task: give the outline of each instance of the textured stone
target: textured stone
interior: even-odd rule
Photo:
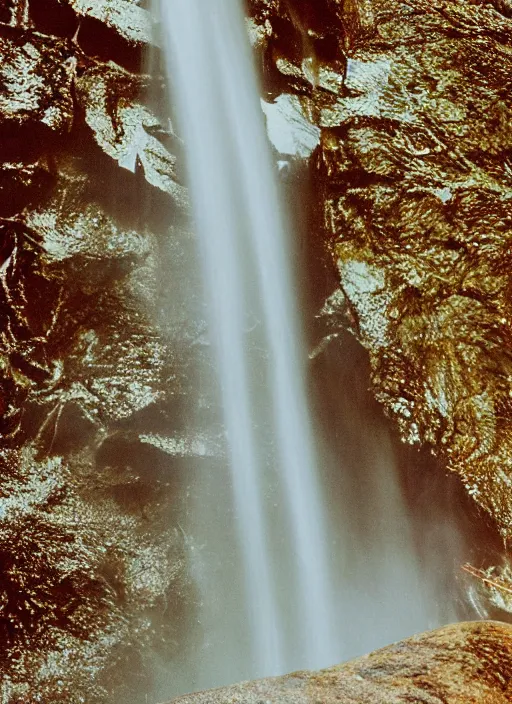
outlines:
[[[317,672],[296,672],[286,676],[241,684],[197,694],[192,694],[173,700],[176,704],[375,704],[403,704],[408,701],[417,704],[506,704],[512,700],[512,627],[495,622],[479,622],[453,625],[400,642],[349,663]]]
[[[141,0],[93,0],[64,0],[80,16],[91,17],[116,30],[119,34],[130,42],[139,43],[146,43],[152,40],[152,19],[149,11],[141,7]]]
[[[178,339],[186,325],[163,335],[158,323],[162,253],[183,256],[180,227],[172,228],[172,238],[160,219],[185,199],[185,189],[177,182],[176,160],[167,147],[174,138],[143,104],[142,92],[149,87],[149,78],[98,58],[90,29],[105,24],[105,34],[115,38],[112,28],[134,43],[143,41],[142,28],[149,15],[134,2],[71,3],[77,13],[92,20],[74,24],[71,10],[61,26],[65,39],[36,32],[41,25],[60,34],[59,13],[65,16],[64,3],[47,0],[47,18],[35,2],[0,0],[0,413],[0,697],[2,704],[138,702],[146,689],[149,652],[167,659],[176,653],[181,612],[194,599],[184,555],[184,534],[169,523],[169,510],[176,487],[175,458],[204,453],[203,445],[185,434],[169,409],[185,394],[184,352],[171,351],[168,341]],[[118,41],[115,50],[117,59],[132,66],[138,51],[128,42]]]
[[[409,443],[428,444],[462,479],[469,493],[492,515],[505,539],[512,535],[512,421],[510,236],[512,101],[507,88],[512,69],[510,6],[502,2],[358,0],[293,3],[259,0],[253,2],[253,22],[265,29],[262,51],[267,85],[276,93],[298,94],[310,120],[321,129],[320,145],[313,157],[316,195],[323,209],[325,237],[340,275],[341,290],[325,306],[336,327],[342,319],[369,351],[374,392]]]
[[[96,198],[88,176],[81,170],[79,160],[61,162],[48,198],[39,201],[34,207],[26,211],[23,218],[24,224],[37,235],[41,245],[46,263],[55,263],[73,259],[94,263],[101,271],[101,262],[107,259],[111,262],[116,261],[120,263],[136,259],[140,260],[151,255],[155,240],[146,232],[140,232],[135,229],[121,226]]]
[[[27,218],[33,228],[9,221],[0,221],[4,249],[0,291],[3,316],[0,328],[0,420],[3,439],[1,452],[0,591],[2,598],[0,660],[6,702],[47,700],[64,704],[103,703],[123,685],[115,666],[135,657],[140,678],[144,670],[139,654],[157,638],[171,649],[174,609],[181,607],[180,586],[186,580],[182,534],[168,525],[169,464],[166,451],[122,436],[118,423],[132,423],[135,416],[173,393],[171,362],[154,325],[150,322],[133,281],[146,266],[143,281],[150,281],[151,236],[141,249],[141,235],[127,233],[111,251],[108,246],[116,237],[103,239],[84,224],[82,234],[91,237],[86,248],[78,247],[80,228],[75,227],[78,211],[67,205],[65,193],[59,193],[60,203],[51,232],[47,221]],[[173,588],[173,606],[165,605],[167,591]],[[75,182],[69,180],[70,198],[76,197]],[[160,626],[164,609],[171,619]]]
[[[71,128],[74,112],[71,88],[75,73],[76,59],[71,55],[67,43],[58,39],[35,35],[18,28],[5,27],[0,24],[0,125],[25,126],[43,125],[57,132],[67,132]]]
[[[142,166],[147,180],[150,184],[173,196],[181,205],[187,205],[186,189],[177,182],[176,167],[176,157],[172,155],[156,137],[155,133],[165,137],[165,133],[157,118],[140,102],[139,97],[148,81],[121,69],[113,63],[95,65],[83,72],[76,83],[78,101],[85,111],[85,119],[100,147],[123,168],[135,172],[138,163]]]

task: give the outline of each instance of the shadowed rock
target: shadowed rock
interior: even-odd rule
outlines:
[[[512,700],[512,627],[498,622],[478,622],[457,624],[416,636],[380,650],[349,663],[317,672],[297,672],[286,676],[245,683],[197,694],[192,694],[173,700],[175,704],[375,704],[403,704],[407,702],[417,704],[506,704]]]

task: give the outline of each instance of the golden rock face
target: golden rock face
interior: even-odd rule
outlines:
[[[276,90],[300,94],[306,114],[321,128],[321,144],[315,155],[316,188],[323,205],[325,231],[340,278],[340,290],[329,302],[330,313],[335,307],[370,353],[374,393],[398,424],[403,438],[410,443],[427,444],[461,477],[470,495],[493,516],[505,540],[512,532],[512,438],[511,297],[512,167],[510,158],[512,102],[507,88],[512,70],[512,19],[508,3],[355,0],[302,4],[300,16],[293,2],[253,2],[255,21],[271,23],[263,59],[269,79]]]
[[[6,2],[0,2],[0,433],[0,698],[4,704],[51,702],[69,704],[141,701],[150,651],[167,659],[176,651],[180,613],[193,599],[185,559],[183,535],[168,518],[178,487],[175,472],[176,456],[192,452],[172,409],[187,406],[188,360],[178,345],[170,345],[168,340],[186,333],[186,322],[179,331],[167,329],[165,340],[157,323],[163,289],[161,268],[167,263],[175,279],[179,277],[172,257],[185,258],[182,242],[191,238],[178,227],[187,196],[176,172],[172,135],[141,101],[150,79],[131,70],[141,60],[136,44],[148,39],[148,13],[135,2],[58,3]],[[95,36],[84,20],[89,17],[104,28],[123,66],[93,52]],[[173,249],[169,253],[167,219],[174,212]]]

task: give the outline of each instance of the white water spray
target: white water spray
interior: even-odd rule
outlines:
[[[294,299],[285,220],[281,211],[258,96],[257,86],[239,0],[166,0],[162,5],[165,39],[169,47],[169,71],[183,136],[187,145],[189,181],[197,231],[201,243],[206,295],[210,306],[211,336],[216,348],[225,425],[229,444],[234,506],[245,575],[246,610],[251,641],[251,676],[275,674],[296,666],[313,667],[334,663],[341,653],[331,632],[332,604],[326,535],[301,364],[303,350]],[[285,521],[278,520],[291,537],[287,539],[270,528],[269,509],[273,499],[267,495],[272,484]],[[279,605],[286,599],[293,624],[286,644],[288,628]],[[290,548],[291,557],[280,559],[283,542]],[[255,334],[249,335],[250,321],[254,321]],[[288,575],[279,565],[288,565]]]

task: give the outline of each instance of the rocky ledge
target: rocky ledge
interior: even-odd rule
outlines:
[[[419,635],[377,651],[346,664],[315,672],[296,672],[286,676],[245,683],[197,694],[192,694],[173,700],[174,704],[374,704],[403,704],[407,702],[419,704],[505,704],[512,701],[512,627],[502,623],[489,621],[461,623]]]

